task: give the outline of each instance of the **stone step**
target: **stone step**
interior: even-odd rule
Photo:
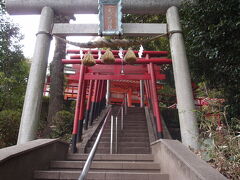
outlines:
[[[120,143],[120,141],[131,142],[149,142],[149,138],[147,137],[119,137],[118,139]],[[110,136],[108,137],[102,137],[100,141],[101,142],[110,142]],[[93,141],[95,141],[94,139]]]
[[[120,154],[136,154],[134,153],[139,154],[144,154],[151,153],[151,149],[148,147],[129,147],[123,148],[119,147],[117,153]]]
[[[137,173],[141,172],[148,173],[158,173],[160,172],[159,168],[158,170],[150,170],[152,169],[148,170],[124,170],[126,169],[121,170],[117,169],[119,170],[111,169],[92,169],[89,171],[94,172],[117,172],[115,171],[120,172],[126,172]],[[47,171],[57,171],[55,170],[60,171],[80,171],[80,169],[70,168],[64,169],[60,168],[56,168],[58,169],[50,169]]]
[[[124,128],[122,131],[121,128],[119,125],[118,132],[124,133],[128,133],[128,132],[132,133],[136,133],[140,132],[144,133],[148,133],[148,130],[146,128],[142,129],[132,128]],[[105,127],[104,132],[107,132],[111,130],[111,128],[106,128]]]
[[[153,155],[151,154],[95,154],[94,159],[94,161],[121,161],[153,161]],[[74,160],[83,161],[87,159],[88,155],[89,154],[68,154],[67,159],[70,160]]]
[[[127,121],[129,122],[123,122],[123,126],[125,127],[129,127],[127,126],[131,127],[142,126],[147,127],[147,122],[143,122],[139,121],[137,122],[133,122]],[[111,125],[109,122],[108,125],[107,123],[105,127],[111,127]],[[118,122],[118,126],[120,127],[121,126],[121,122],[119,120]],[[116,126],[115,121],[114,124],[113,122],[114,126]]]
[[[86,179],[87,180],[132,180],[169,180],[169,176],[167,174],[161,173],[156,173],[132,172],[94,172],[90,171],[87,176]],[[37,179],[62,179],[67,180],[65,179],[72,180],[76,180],[79,178],[81,171],[36,171],[34,174],[34,178]]]
[[[115,169],[113,170],[159,170],[160,168],[159,164],[158,163],[148,162],[135,162],[117,161],[93,161],[91,165],[91,169],[96,169],[94,170],[101,169],[107,170],[107,169],[111,170]],[[53,169],[59,168],[64,169],[82,169],[85,163],[84,161],[52,161],[50,164],[50,168]]]
[[[138,128],[147,128],[147,124],[145,123],[139,124],[141,123],[130,123],[126,122],[128,123],[124,123],[124,128],[130,127],[131,128],[135,128],[133,127]],[[110,124],[106,124],[105,128],[109,127],[108,128],[112,127],[111,126]],[[117,126],[120,127],[120,124]]]
[[[151,152],[149,147],[118,147],[118,149],[117,153],[120,154],[146,154]],[[101,147],[103,148],[99,148],[95,151],[97,152],[95,153],[104,154],[110,153],[110,147]],[[89,153],[91,150],[91,148],[89,147],[87,148],[86,149],[86,153]],[[113,148],[115,148],[114,146]]]
[[[118,135],[118,137],[122,137],[120,136],[125,137],[125,136],[132,137],[143,137],[148,136],[148,133],[146,132],[119,132]],[[103,132],[102,137],[106,137],[111,135],[111,132]],[[115,133],[116,132],[112,133],[115,134]]]
[[[118,142],[118,146],[121,147],[148,147],[151,145],[147,142],[127,142],[123,141],[125,142]],[[98,148],[105,147],[110,147],[110,142],[100,142],[98,146]],[[94,143],[92,140],[89,144],[90,147],[92,147]]]

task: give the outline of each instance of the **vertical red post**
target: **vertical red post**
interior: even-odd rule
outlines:
[[[144,80],[145,94],[146,94],[147,104],[148,108],[150,108],[149,95],[147,84],[145,80]]]
[[[94,120],[96,118],[98,114],[98,110],[99,98],[101,87],[101,80],[98,80],[97,88],[95,100],[94,113]]]
[[[152,88],[153,104],[155,111],[157,128],[157,134],[158,138],[163,138],[163,131],[161,119],[159,107],[158,102],[156,86],[156,79],[154,70],[154,66],[152,62],[151,64],[150,62],[149,67],[151,79],[151,83],[150,81]]]
[[[95,111],[94,113],[96,101],[97,92],[97,88],[99,83],[98,80],[94,80],[95,83],[94,84],[93,92],[92,101],[91,107],[89,115],[89,124],[91,127],[94,117],[94,115]]]
[[[103,80],[100,80],[99,84],[99,88],[97,98],[96,113],[97,117],[100,113],[101,109],[101,101],[103,90]]]
[[[105,105],[105,101],[106,87],[106,80],[103,80],[102,82],[102,86],[100,98],[100,112],[101,112]]]
[[[78,127],[79,123],[80,106],[81,102],[80,100],[81,96],[83,93],[83,89],[84,77],[85,69],[84,65],[80,65],[80,70],[78,86],[78,90],[76,102],[75,111],[74,121],[72,135],[72,151],[74,154],[77,150],[76,146],[77,140]]]
[[[107,86],[107,82],[108,81],[104,80],[103,88],[102,99],[102,110],[105,106],[106,102],[106,94]]]
[[[90,109],[92,98],[94,84],[94,80],[90,80],[90,82],[88,92],[88,98],[85,114],[85,125],[84,129],[87,130],[88,128],[89,117]]]
[[[154,109],[153,110],[153,113],[155,117],[156,115],[156,114],[154,106],[153,95],[152,91],[153,87],[151,85],[150,80],[145,81],[147,82],[147,86],[149,94],[149,96],[150,108]],[[150,73],[150,70],[149,71]]]
[[[71,89],[71,98],[73,98],[74,94],[74,86],[72,86]]]
[[[128,99],[127,97],[128,103],[128,107],[132,107],[132,89],[129,89],[127,95]]]
[[[88,83],[89,82],[85,81],[83,83],[83,93],[81,95],[80,106],[79,121],[79,125],[77,137],[77,142],[80,142],[81,140],[83,129],[84,114],[85,108],[85,107],[86,91]]]

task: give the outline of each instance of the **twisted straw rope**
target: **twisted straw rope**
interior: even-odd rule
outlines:
[[[67,44],[68,44],[79,47],[84,48],[102,48],[106,47],[110,48],[117,47],[127,47],[144,44],[146,43],[154,40],[167,35],[168,34],[160,34],[160,35],[153,37],[152,38],[141,41],[135,41],[123,39],[113,39],[107,40],[103,38],[100,40],[95,41],[91,41],[86,43],[73,42],[62,38],[58,36],[54,35],[53,36],[59,40]]]

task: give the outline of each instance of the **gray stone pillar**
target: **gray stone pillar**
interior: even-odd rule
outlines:
[[[182,142],[184,145],[189,146],[195,149],[198,149],[198,132],[197,121],[195,113],[195,107],[194,103],[193,94],[189,69],[187,59],[185,47],[183,39],[182,31],[181,26],[179,20],[178,8],[174,6],[167,9],[167,19],[170,43],[174,75],[176,92],[179,117]]]
[[[140,107],[144,107],[144,91],[143,80],[140,80]]]
[[[41,109],[41,105],[43,93],[43,89],[45,81],[46,72],[48,61],[48,57],[50,46],[51,38],[50,34],[52,29],[53,23],[54,13],[52,9],[48,7],[44,7],[42,10],[41,15],[39,27],[36,40],[35,49],[32,61],[25,97],[23,110],[22,114],[20,127],[18,137],[18,145],[35,139],[38,121],[40,116]]]

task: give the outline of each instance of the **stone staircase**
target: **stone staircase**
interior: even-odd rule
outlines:
[[[151,153],[147,127],[144,109],[140,108],[128,108],[128,112],[124,119],[124,127],[121,131],[120,116],[118,122],[118,143],[117,154],[113,148],[115,154],[110,154],[110,120],[106,125],[90,170],[86,179],[97,180],[169,180],[168,174],[164,174],[160,172],[160,167],[158,163],[154,163],[152,154]],[[94,144],[96,136],[87,144],[84,155],[79,153],[73,154],[68,154],[66,161],[54,161],[50,162],[49,170],[41,170],[35,171],[34,178],[37,179],[67,179],[76,180],[79,176],[93,144]],[[112,114],[115,115],[118,111],[119,107],[113,107]]]
[[[128,114],[124,116],[123,130],[121,130],[121,117],[119,111],[119,106],[114,106],[112,109],[112,113],[114,117],[114,122],[113,127],[114,130],[113,135],[114,133],[113,153],[116,153],[115,145],[116,125],[115,118],[118,112],[118,123],[117,127],[118,131],[117,136],[118,141],[117,146],[117,153],[120,154],[149,154],[150,152],[150,148],[149,137],[147,128],[147,124],[144,110],[145,109],[136,107],[132,108],[128,108],[127,113]],[[109,120],[105,128],[97,150],[97,153],[104,154],[109,154],[110,152],[110,143],[111,129],[111,125],[110,120]],[[85,153],[89,153],[91,150],[93,144],[94,144],[97,134],[97,132],[95,136],[89,143],[88,146],[85,151]]]

